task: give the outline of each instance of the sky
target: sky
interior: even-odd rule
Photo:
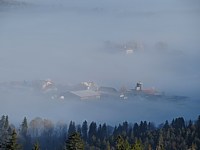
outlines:
[[[145,87],[154,87],[159,90],[172,95],[181,95],[198,98],[199,97],[200,81],[200,71],[199,67],[200,61],[200,21],[199,17],[200,13],[200,4],[198,0],[167,0],[163,1],[155,0],[150,1],[146,0],[51,0],[18,0],[14,1],[10,0],[0,0],[0,82],[10,81],[44,79],[49,78],[56,82],[63,83],[76,84],[83,81],[94,81],[99,85],[112,86],[118,89],[122,86],[132,89],[137,81],[142,81]],[[123,50],[116,48],[131,42],[142,47],[137,49],[131,55],[127,55]],[[106,45],[110,42],[110,46]]]

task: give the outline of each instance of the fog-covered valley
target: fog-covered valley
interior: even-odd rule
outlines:
[[[134,122],[138,122],[142,120],[150,121],[158,124],[166,120],[170,120],[174,117],[183,116],[188,120],[196,117],[199,113],[199,100],[194,98],[188,97],[177,97],[169,99],[169,95],[164,95],[158,98],[156,96],[152,98],[147,97],[138,95],[134,96],[130,96],[126,99],[120,98],[119,95],[115,96],[104,97],[98,98],[92,98],[84,99],[65,97],[65,99],[61,97],[55,96],[55,92],[42,90],[43,89],[37,86],[37,88],[21,86],[8,86],[6,87],[1,85],[0,93],[1,97],[0,113],[5,114],[9,116],[10,120],[15,123],[20,124],[22,118],[25,116],[30,120],[31,120],[38,116],[42,118],[51,120],[54,122],[70,122],[70,120],[77,121],[75,122],[80,123],[85,120],[90,122],[95,120],[99,123],[103,123],[105,122],[112,125],[125,121]],[[60,92],[56,90],[57,94]]]
[[[189,1],[185,0],[171,0],[162,2],[157,0],[150,1],[140,0],[127,0],[123,1],[117,0],[83,0],[6,0],[0,0],[0,82],[21,81],[29,81],[49,78],[61,84],[68,84],[73,85],[85,81],[93,81],[99,85],[111,87],[118,89],[124,86],[128,89],[134,88],[136,82],[142,81],[145,87],[152,87],[168,95],[187,96],[187,100],[176,102],[170,102],[165,100],[151,101],[144,99],[122,101],[113,99],[105,100],[81,100],[77,101],[67,100],[57,100],[46,97],[30,89],[1,89],[0,94],[0,114],[10,115],[8,116],[16,122],[21,121],[24,116],[28,118],[32,119],[38,116],[56,121],[62,120],[82,122],[83,120],[105,122],[113,124],[126,120],[131,121],[135,121],[146,120],[156,122],[162,122],[167,119],[171,119],[178,116],[182,116],[188,119],[196,117],[200,112],[199,98],[200,80],[199,58],[200,56],[200,21],[199,17],[200,11],[200,6],[198,0]]]

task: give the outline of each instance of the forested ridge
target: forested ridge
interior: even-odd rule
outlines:
[[[157,126],[153,123],[145,121],[141,121],[140,123],[132,123],[124,122],[114,127],[106,124],[98,124],[95,122],[90,122],[84,121],[81,125],[77,125],[72,120],[68,125],[65,123],[59,123],[55,124],[50,121],[46,119],[36,118],[28,122],[26,116],[23,120],[20,127],[16,128],[9,120],[9,117],[3,115],[0,120],[0,150],[16,150],[20,149],[27,150],[61,150],[65,149],[74,150],[76,149],[81,150],[85,149],[86,150],[200,150],[200,116],[194,121],[190,120],[185,121],[183,117],[175,118],[171,122],[165,121],[164,123]]]

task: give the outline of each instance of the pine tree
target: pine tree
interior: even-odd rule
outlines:
[[[77,131],[80,135],[81,136],[82,136],[81,127],[81,125],[77,125]]]
[[[164,141],[163,140],[163,131],[161,129],[159,132],[159,137],[157,147],[156,149],[159,150],[163,150],[164,148],[164,144],[163,146]]]
[[[84,144],[80,136],[77,132],[75,132],[71,134],[68,138],[66,142],[66,149],[69,150],[84,150]]]
[[[99,126],[97,130],[97,137],[102,140],[102,127],[100,123]]]
[[[115,142],[116,146],[115,145],[116,149],[117,150],[123,150],[123,146],[124,142],[123,138],[119,135],[116,140],[116,144]]]
[[[124,123],[123,121],[122,128],[122,136],[125,137],[126,137],[128,130],[128,122],[126,120]]]
[[[101,134],[102,138],[101,136],[102,140],[106,138],[107,138],[107,134],[108,130],[107,132],[107,127],[105,123],[104,123],[102,127],[102,128],[101,132],[102,130]]]
[[[5,124],[5,116],[4,114],[1,118],[0,123],[0,129],[3,129]]]
[[[136,140],[135,144],[133,146],[133,150],[143,150],[141,143],[139,140]]]
[[[95,145],[96,140],[97,136],[96,138],[97,134],[97,126],[95,122],[91,122],[90,126],[89,127],[88,136],[88,140],[89,144],[94,145]]]
[[[15,130],[16,129],[14,129],[11,135],[10,140],[9,138],[6,144],[6,149],[9,150],[17,150],[21,149],[19,144],[17,142],[17,134]]]
[[[88,132],[88,128],[87,121],[85,120],[82,125],[82,136],[84,141],[86,142],[87,140]]]
[[[124,140],[121,135],[119,135],[116,140],[115,146],[116,148],[116,150],[129,150],[130,148],[130,146],[127,140]]]
[[[9,123],[8,116],[6,116],[5,121],[4,128],[6,131],[9,127]]]
[[[70,121],[69,129],[68,130],[68,134],[69,136],[75,132],[76,132],[75,122]]]
[[[5,146],[5,141],[7,138],[7,132],[4,128],[5,122],[5,118],[4,114],[1,118],[0,123],[0,149],[4,148]]]
[[[26,117],[24,117],[24,119],[21,125],[21,134],[24,136],[28,135],[27,134],[28,129],[28,125]]]
[[[32,136],[28,135],[28,125],[26,117],[25,116],[20,127],[20,142],[23,146],[23,149],[31,149],[31,137]]]

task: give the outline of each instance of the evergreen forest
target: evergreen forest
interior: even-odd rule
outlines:
[[[171,121],[172,122],[167,121],[157,126],[152,122],[142,121],[139,123],[129,123],[126,121],[114,126],[107,125],[106,123],[98,124],[94,121],[89,123],[85,120],[82,124],[76,124],[72,121],[68,124],[61,122],[54,124],[51,120],[43,119],[38,117],[28,122],[26,116],[22,121],[19,127],[15,127],[9,120],[8,116],[3,115],[0,120],[0,150],[200,150],[200,116],[194,121],[190,120],[186,120],[182,117],[176,118]]]

